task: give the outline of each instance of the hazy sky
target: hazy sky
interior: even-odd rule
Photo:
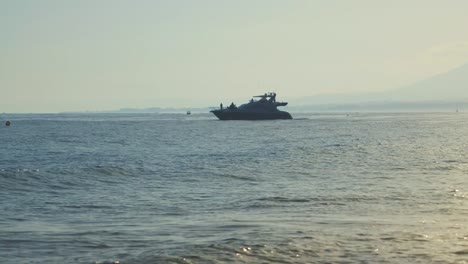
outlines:
[[[127,107],[185,106],[189,107],[218,105],[220,101],[242,98],[247,101],[251,95],[276,90],[280,99],[328,93],[344,93],[358,91],[376,91],[396,88],[454,68],[468,61],[468,1],[415,0],[393,1],[363,0],[343,1],[323,0],[177,0],[157,1],[79,0],[73,1],[55,0],[0,0],[0,112],[45,112],[116,109]]]

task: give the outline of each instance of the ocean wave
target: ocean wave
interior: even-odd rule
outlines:
[[[425,115],[423,121],[432,118],[448,122],[441,126],[421,122],[421,115],[359,114],[351,119],[331,116],[309,115],[313,120],[305,122],[219,122],[214,120],[194,122],[194,116],[91,116],[79,114],[75,116],[35,116],[14,122],[10,129],[3,129],[0,168],[0,249],[0,263],[112,263],[118,260],[122,263],[369,263],[445,262],[454,263],[466,256],[463,246],[466,240],[467,155],[465,150],[468,141],[466,116]]]
[[[72,167],[33,169],[27,168],[12,168],[0,170],[0,187],[13,191],[15,190],[20,191],[39,190],[44,189],[51,192],[58,190],[66,190],[78,188],[78,189],[95,186],[98,182],[100,187],[104,183],[124,183],[130,177],[134,177],[153,173],[153,171],[140,168],[136,168],[119,166],[112,166],[99,165],[87,167]]]
[[[297,198],[291,198],[275,196],[273,197],[267,197],[256,199],[259,201],[277,202],[282,203],[306,203],[311,201],[311,199]]]

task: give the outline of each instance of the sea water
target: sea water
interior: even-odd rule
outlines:
[[[8,115],[11,127],[0,126],[0,263],[322,263],[466,263],[468,259],[468,115],[464,113],[420,113],[376,114],[354,113],[323,114],[293,113],[295,120],[261,121],[219,121],[210,114],[67,114]]]

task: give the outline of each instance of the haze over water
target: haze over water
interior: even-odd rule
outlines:
[[[106,111],[123,108],[180,107],[203,107],[247,100],[249,96],[266,92],[277,92],[282,100],[290,101],[292,107],[302,104],[356,103],[355,99],[341,96],[358,94],[358,103],[390,101],[418,102],[428,100],[468,101],[468,30],[467,1],[396,0],[389,2],[370,0],[346,1],[323,1],[245,0],[229,1],[209,0],[187,1],[146,1],[112,0],[90,1],[23,0],[19,1],[0,1],[0,93],[3,99],[0,112],[15,113],[42,113],[96,111]],[[414,88],[419,82],[453,71],[460,72],[444,78],[442,82],[430,82]],[[339,96],[338,100],[323,100],[329,96]]]
[[[0,202],[0,263],[109,263],[117,260],[121,263],[344,263],[465,263],[468,258],[468,176],[468,116],[464,113],[388,114],[293,114],[295,119],[287,121],[217,121],[214,116],[207,114],[180,115],[174,114],[102,114],[8,115],[13,125],[0,127]]]

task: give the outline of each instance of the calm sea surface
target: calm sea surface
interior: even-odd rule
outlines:
[[[219,121],[211,114],[134,114],[130,115],[108,114],[6,115],[13,125],[4,127],[5,115],[0,129],[0,263],[184,263],[468,263],[468,113],[357,114],[293,114],[295,120],[273,121]]]

